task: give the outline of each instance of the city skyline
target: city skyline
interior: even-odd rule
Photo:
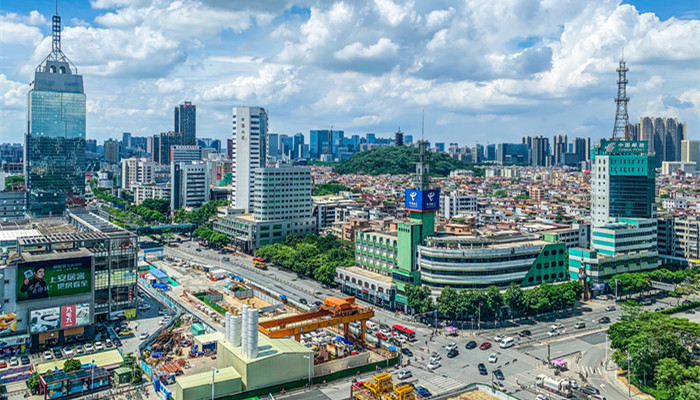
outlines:
[[[277,2],[246,10],[227,10],[217,3],[184,2],[161,8],[161,3],[96,1],[89,4],[59,4],[59,14],[64,17],[63,45],[91,90],[87,105],[87,138],[101,141],[128,131],[139,137],[170,130],[173,106],[189,100],[198,105],[197,137],[231,138],[230,108],[238,105],[261,106],[270,112],[270,131],[290,135],[315,129],[342,129],[349,135],[371,132],[390,138],[398,127],[413,137],[420,133],[419,110],[426,108],[426,138],[432,142],[486,143],[484,132],[499,131],[493,142],[517,142],[525,135],[609,137],[614,115],[611,111],[615,80],[614,69],[623,47],[630,67],[629,112],[632,122],[645,115],[675,117],[688,122],[688,139],[696,139],[700,101],[694,65],[700,57],[700,47],[692,35],[700,28],[697,11],[691,2],[662,6],[641,1],[620,5],[609,2],[592,2],[581,11],[562,4],[552,9],[511,5],[525,15],[498,15],[508,26],[491,26],[489,16],[499,12],[484,6],[461,8],[447,3],[428,10],[425,4],[397,5],[386,0],[363,4],[323,3],[306,8]],[[22,131],[30,73],[50,47],[50,18],[54,2],[37,2],[1,10],[4,60],[0,73],[3,121],[0,142],[16,142]],[[544,17],[543,24],[533,27],[525,22]],[[166,21],[181,23],[177,33]],[[468,49],[463,58],[448,56]],[[372,24],[371,29],[356,30],[364,24]],[[602,27],[617,33],[604,35]],[[208,25],[200,23],[216,15]]]

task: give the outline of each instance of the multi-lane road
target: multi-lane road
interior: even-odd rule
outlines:
[[[554,371],[546,366],[546,360],[563,357],[568,363],[568,371],[562,372],[561,376],[573,378],[582,384],[586,381],[591,385],[598,388],[608,400],[621,400],[627,398],[626,390],[618,384],[613,383],[603,365],[607,354],[605,330],[609,324],[599,323],[600,317],[607,316],[613,323],[620,314],[620,310],[606,311],[606,307],[614,302],[591,301],[578,305],[568,312],[527,320],[503,321],[500,328],[465,329],[454,336],[445,336],[441,330],[435,332],[425,325],[408,320],[405,316],[375,307],[374,321],[388,325],[401,324],[415,331],[417,341],[409,345],[415,357],[403,360],[414,376],[407,381],[429,388],[434,393],[448,392],[474,382],[492,384],[492,378],[501,389],[520,398],[534,398],[536,390],[534,383],[537,375],[542,374],[554,377]],[[200,249],[196,242],[183,241],[175,248],[166,248],[165,253],[172,256],[222,268],[285,295],[294,300],[305,299],[310,303],[331,296],[342,296],[339,291],[325,287],[314,280],[302,278],[291,272],[272,267],[265,271],[254,268],[249,259],[228,254],[223,256],[212,250]],[[502,350],[493,338],[497,335],[516,337],[516,346]],[[440,353],[442,366],[433,372],[427,368],[429,356],[434,352]],[[489,350],[465,349],[466,343],[473,340],[479,344],[488,341],[494,346]],[[460,353],[457,357],[447,359],[445,347],[449,342],[456,342]],[[554,323],[564,325],[563,334],[550,338],[548,333]],[[502,382],[494,379],[492,372],[498,368],[503,372],[505,378]],[[485,364],[489,373],[485,376],[480,374],[477,367],[479,363]],[[523,330],[529,330],[532,334],[526,338],[517,336]],[[492,353],[498,357],[494,364],[487,360]],[[576,323],[585,323],[585,328],[575,329]],[[578,398],[586,398],[583,394],[577,393]],[[556,395],[549,394],[549,398],[556,399]],[[228,257],[228,261],[222,261],[222,257]]]

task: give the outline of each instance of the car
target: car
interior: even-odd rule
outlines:
[[[610,323],[610,318],[606,316],[604,316],[600,318],[598,322],[602,324],[605,323]]]
[[[493,371],[495,377],[499,380],[504,380],[504,376],[503,372],[499,369],[495,369],[497,370]]]
[[[0,369],[5,368],[6,368],[8,364],[7,364],[6,360],[2,359],[1,361],[0,359]]]
[[[420,386],[416,386],[414,389],[415,393],[423,397],[430,397],[433,395],[432,394],[427,388]]]
[[[472,340],[473,341],[469,341],[465,346],[466,349],[469,350],[473,349],[477,347],[477,342]]]
[[[84,346],[86,352],[93,352],[94,350],[94,348],[92,344],[88,343],[87,342]]]
[[[593,394],[595,395],[591,395],[587,396],[587,400],[605,400],[607,399],[603,396],[598,394]]]
[[[376,335],[376,336],[378,339],[387,340],[388,338],[388,336],[382,332],[378,332]]]
[[[48,361],[53,359],[54,358],[51,352],[51,351],[46,350],[43,354],[44,358]]]
[[[548,337],[560,336],[561,332],[557,330],[552,330],[547,333]]]
[[[401,335],[396,338],[396,339],[398,343],[403,344],[407,342],[406,338],[402,335]]]
[[[448,352],[452,350],[457,348],[457,344],[454,342],[452,342],[447,345],[446,346],[445,348]]]
[[[579,388],[579,390],[585,394],[591,395],[595,395],[600,393],[600,391],[596,388],[589,385],[584,385]]]
[[[122,330],[117,333],[121,336],[129,336],[134,335],[134,331],[130,329],[127,328],[127,329]]]
[[[410,370],[406,369],[402,370],[397,374],[398,379],[402,380],[410,378],[413,376]]]
[[[120,347],[122,346],[122,343],[120,339],[119,338],[115,338],[114,341],[115,346]]]
[[[569,378],[570,387],[573,389],[579,389],[579,385],[577,381],[574,379]]]
[[[521,337],[527,337],[531,336],[531,331],[529,330],[524,330],[520,332],[517,334]]]
[[[651,305],[652,303],[651,299],[647,298],[644,298],[641,302],[642,305],[647,306]]]
[[[574,326],[575,329],[582,329],[586,327],[586,324],[583,322],[577,322]]]
[[[430,358],[430,361],[437,361],[441,360],[441,355],[438,353],[433,353]]]
[[[502,341],[505,336],[499,334],[494,337],[494,341],[497,342],[498,342]]]
[[[146,340],[144,339],[148,338],[149,334],[146,332],[144,332],[140,334],[139,337],[140,340]]]
[[[198,252],[199,252],[203,251],[199,248],[194,249]]]
[[[605,308],[605,311],[611,312],[609,311],[615,311],[616,309],[617,308],[613,305],[609,305]]]
[[[164,325],[166,321],[164,319],[160,319],[158,323],[160,324],[158,325]]]
[[[492,344],[489,342],[483,342],[480,346],[479,348],[482,350],[487,350],[492,347]]]
[[[9,365],[12,366],[17,366],[19,365],[19,361],[18,361],[17,357],[11,357]]]
[[[479,363],[478,366],[479,373],[482,375],[488,375],[488,372],[484,364],[483,363]]]
[[[489,355],[488,360],[489,363],[496,363],[498,359],[497,355],[494,353],[493,353]]]
[[[20,357],[20,360],[22,365],[27,365],[31,363],[31,362],[28,356],[24,355]]]
[[[98,351],[105,349],[102,343],[103,342],[98,341],[94,343],[95,350]]]
[[[553,324],[551,327],[552,330],[559,330],[564,328],[564,325],[561,323],[556,323],[558,324]]]
[[[449,358],[453,358],[459,355],[459,352],[456,348],[451,350],[447,353],[447,357]]]
[[[664,308],[662,307],[656,307],[654,311],[656,312],[664,310]]]
[[[536,400],[551,400],[550,398],[540,394],[539,393],[535,399]]]
[[[54,358],[58,359],[62,359],[63,358],[63,354],[60,349],[54,349],[53,352]]]
[[[401,348],[401,353],[406,356],[411,357],[413,357],[413,354],[411,350],[407,348]]]
[[[114,345],[111,339],[107,338],[105,341],[105,346],[106,348],[110,348],[114,347]]]
[[[158,311],[158,315],[160,316],[164,316],[169,315],[171,314],[166,310],[162,309]]]
[[[306,305],[308,305],[308,301],[304,298],[300,298],[299,301],[299,303]]]
[[[434,370],[442,366],[439,360],[433,360],[435,361],[431,361],[427,366],[428,369],[430,370]]]
[[[84,349],[82,345],[77,345],[75,348],[75,353],[78,355],[84,354]]]
[[[315,300],[313,304],[318,307],[319,307],[324,303],[320,301],[318,299],[316,302]]]
[[[74,352],[72,348],[68,346],[66,346],[63,350],[66,357],[72,357],[74,354]]]
[[[136,308],[140,311],[146,311],[150,309],[150,305],[144,304],[145,305],[140,305]]]

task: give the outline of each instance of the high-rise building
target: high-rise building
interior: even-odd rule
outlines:
[[[310,130],[310,157],[316,159],[337,157],[339,150],[343,143],[344,131],[328,130]]]
[[[122,179],[121,188],[124,190],[131,190],[134,184],[149,184],[155,182],[155,169],[156,165],[155,162],[148,160],[148,158],[139,158],[133,157],[121,160],[122,166],[122,173],[121,177]]]
[[[86,142],[86,152],[92,153],[96,153],[97,151],[97,143],[95,139],[87,139]]]
[[[553,165],[559,165],[564,164],[564,156],[568,151],[568,139],[567,135],[560,134],[553,137]]]
[[[124,150],[131,149],[132,145],[131,140],[131,133],[129,132],[123,132],[122,137],[122,149]]]
[[[61,17],[55,14],[52,19],[52,51],[36,68],[28,95],[27,132],[25,138],[25,179],[27,194],[27,209],[32,216],[59,215],[65,211],[67,204],[81,202],[85,186],[84,180],[86,152],[85,144],[86,134],[86,97],[84,91],[82,76],[61,50]]]
[[[376,144],[376,134],[374,133],[367,133],[366,136],[366,140],[368,144]]]
[[[233,147],[234,143],[233,139],[229,138],[228,140],[227,138],[226,157],[227,159],[231,160],[233,156]]]
[[[281,154],[289,159],[291,159],[293,154],[293,137],[288,136],[283,134],[284,135],[280,135],[280,140],[279,138],[280,144]]]
[[[298,159],[302,158],[303,149],[304,143],[304,137],[302,133],[296,133],[293,138],[293,142],[292,157],[294,159]]]
[[[529,162],[529,148],[527,144],[503,143],[499,143],[496,147],[496,162],[500,164],[524,164]]]
[[[530,155],[529,158],[530,164],[533,166],[547,167],[551,165],[549,154],[549,139],[541,136],[527,136],[522,138],[522,143],[528,146]]]
[[[275,133],[269,133],[267,137],[267,156],[270,158],[279,158],[281,155],[279,134]]]
[[[182,145],[197,145],[196,136],[196,106],[187,101],[184,103],[174,108],[174,131],[178,133],[182,136]]]
[[[588,161],[590,157],[590,138],[575,138],[573,142],[573,147],[572,152],[577,155],[578,162],[584,161]]]
[[[264,167],[266,162],[267,147],[268,117],[267,111],[260,107],[234,107],[233,112],[233,152],[232,156],[233,168],[232,184],[234,189],[233,194],[233,207],[240,209],[252,210],[253,202],[252,191],[254,187],[255,177],[255,168]]]
[[[685,138],[687,127],[686,122],[679,122],[677,118],[641,117],[639,127],[639,139],[648,142],[649,153],[655,155],[656,163],[656,167],[660,167],[663,161],[681,161],[681,143]]]
[[[356,134],[357,135],[352,135],[351,139],[352,151],[354,152],[358,152],[360,148],[360,136]]]
[[[207,138],[204,138],[200,139],[195,140],[197,141],[196,145],[203,148],[204,149],[213,149],[217,154],[222,152],[221,151],[221,141],[218,139]]]
[[[170,164],[176,163],[185,162],[201,161],[203,159],[202,152],[202,147],[198,146],[179,145],[175,145],[170,147]]]
[[[401,132],[399,127],[399,129],[395,133],[395,137],[394,142],[395,146],[404,146],[404,132]]]
[[[696,162],[696,165],[700,166],[700,140],[683,140],[681,143],[681,161],[686,162]]]
[[[207,168],[207,163],[200,161],[194,161],[190,162],[175,162],[171,164],[171,210],[177,210],[183,208],[197,208],[209,201],[210,191],[210,187],[209,174]]]
[[[484,149],[483,145],[477,144],[472,148],[471,157],[471,162],[476,163],[481,163],[483,159]]]
[[[435,145],[435,151],[437,152],[444,153],[445,151],[445,143],[443,142],[436,142]]]
[[[182,144],[182,137],[179,133],[172,131],[168,132],[163,132],[153,137],[153,142],[152,157],[155,162],[161,165],[170,165],[171,147]]]
[[[121,149],[121,144],[118,140],[110,139],[104,142],[104,158],[106,162],[111,163],[117,163],[120,161]]]
[[[404,139],[405,145],[409,145],[413,144],[413,136],[411,135],[404,135]]]
[[[647,142],[642,141],[602,140],[600,147],[596,148],[593,153],[591,172],[591,218],[593,227],[603,226],[617,218],[654,218],[655,204],[655,165],[654,156],[648,154]]]
[[[486,146],[485,153],[485,160],[488,161],[495,161],[496,159],[496,144],[489,144]]]

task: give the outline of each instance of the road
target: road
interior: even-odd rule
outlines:
[[[548,368],[546,360],[564,357],[569,363],[569,369],[561,376],[572,378],[583,384],[587,374],[589,384],[600,389],[601,393],[609,400],[620,400],[627,398],[623,388],[613,385],[601,365],[605,358],[605,331],[608,325],[599,323],[600,316],[608,316],[613,323],[620,314],[620,310],[606,311],[606,306],[611,305],[612,301],[591,301],[578,304],[574,310],[527,320],[501,321],[499,327],[486,327],[461,330],[456,337],[448,337],[422,324],[407,320],[401,315],[382,309],[375,308],[374,322],[390,325],[400,324],[408,327],[416,332],[417,341],[407,346],[414,352],[414,357],[402,360],[414,374],[407,382],[427,387],[434,393],[443,393],[463,387],[472,382],[491,384],[493,371],[498,368],[505,374],[501,389],[520,398],[534,398],[536,391],[534,384],[536,376],[542,374],[554,377],[554,371]],[[210,250],[195,251],[200,246],[195,242],[180,242],[177,248],[166,248],[165,254],[203,264],[219,267],[285,295],[294,300],[305,299],[311,303],[330,296],[343,297],[339,291],[327,288],[315,281],[299,277],[293,273],[273,267],[265,271],[253,268],[251,260],[228,254],[230,261],[221,261],[222,255]],[[493,338],[497,334],[517,338],[516,346],[502,350]],[[434,352],[441,354],[442,367],[432,372],[427,367],[429,355]],[[486,341],[493,343],[494,347],[488,350],[466,350],[465,345],[470,339],[480,344]],[[445,345],[453,341],[457,343],[460,355],[451,359],[446,357]],[[332,390],[328,388],[318,390],[329,395],[335,395],[349,387],[349,383],[339,384]],[[548,333],[555,322],[564,325],[563,334],[549,338]],[[489,371],[487,376],[480,375],[477,368],[478,363],[484,363]],[[530,337],[518,338],[517,333],[525,329],[532,331]],[[489,354],[495,354],[498,359],[496,363],[488,363]],[[582,329],[575,329],[574,324],[583,322],[586,326]],[[579,392],[575,392],[577,398],[586,398]],[[557,399],[556,395],[547,394],[550,398]],[[654,304],[648,308],[652,309],[660,305]]]

